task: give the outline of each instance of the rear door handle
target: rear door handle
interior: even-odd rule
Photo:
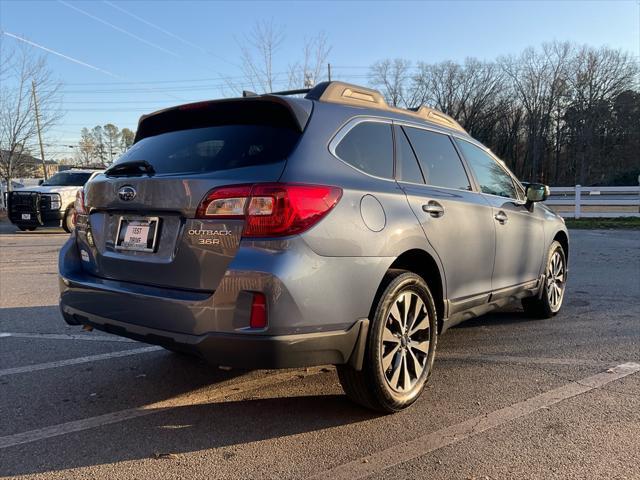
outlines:
[[[434,218],[442,217],[444,214],[444,207],[436,201],[429,201],[428,203],[422,206],[423,211],[430,214]]]
[[[501,224],[505,224],[508,220],[508,217],[504,211],[499,211],[499,212],[495,214],[494,218]]]

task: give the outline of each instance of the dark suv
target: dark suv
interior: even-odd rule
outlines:
[[[409,405],[418,397],[431,372],[438,335],[456,323],[520,300],[527,313],[548,318],[560,311],[567,275],[568,235],[561,218],[539,202],[546,198],[549,189],[540,183],[523,186],[495,156],[446,115],[425,107],[412,111],[390,108],[377,91],[337,81],[314,86],[303,98],[272,94],[183,105],[141,117],[133,147],[111,168],[88,183],[77,204],[78,228],[60,252],[61,310],[68,324],[82,324],[175,350],[195,353],[215,364],[245,368],[283,368],[335,363],[345,392],[360,404],[382,411],[396,411]]]

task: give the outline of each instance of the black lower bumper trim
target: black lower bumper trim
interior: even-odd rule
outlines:
[[[66,322],[72,325],[84,324],[103,331],[147,343],[159,345],[172,350],[177,350],[198,355],[210,363],[238,368],[258,369],[291,368],[330,364],[342,364],[350,362],[353,353],[359,356],[361,348],[355,348],[361,344],[362,323],[367,323],[368,319],[361,319],[347,330],[326,332],[273,336],[245,334],[210,333],[202,335],[189,335],[152,329],[136,325],[119,322],[78,311],[62,305],[61,310]]]

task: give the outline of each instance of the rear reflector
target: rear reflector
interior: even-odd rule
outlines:
[[[217,188],[207,194],[197,210],[197,218],[222,219],[229,218],[245,219],[244,237],[274,237],[298,234],[310,228],[321,220],[338,203],[343,191],[338,187],[315,185],[276,183],[265,183],[252,185],[240,185]]]
[[[250,317],[250,328],[261,329],[266,328],[267,324],[266,299],[264,293],[254,292],[253,294]]]

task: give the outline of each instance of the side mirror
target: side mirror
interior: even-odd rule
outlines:
[[[550,190],[548,186],[543,184],[537,183],[529,183],[526,187],[526,193],[527,203],[530,204],[537,202],[541,202],[546,200],[550,194]]]
[[[44,182],[43,178],[42,180],[41,178],[39,181],[38,179],[38,184],[39,186],[43,184]]]

